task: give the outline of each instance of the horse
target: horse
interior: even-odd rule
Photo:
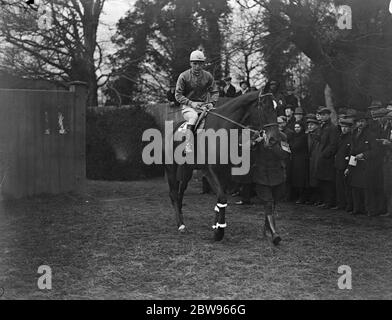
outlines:
[[[247,94],[234,98],[215,109],[208,111],[205,120],[204,130],[212,129],[215,130],[248,129],[255,133],[263,133],[263,142],[265,147],[269,147],[280,141],[281,136],[277,124],[276,104],[271,93],[264,94],[260,91],[254,91]],[[227,197],[225,191],[225,182],[228,175],[227,170],[229,166],[218,161],[214,164],[193,164],[180,165],[176,162],[165,165],[165,172],[169,186],[169,193],[172,205],[174,209],[178,231],[185,234],[186,230],[182,209],[183,197],[186,190],[194,169],[202,169],[205,173],[208,181],[216,193],[217,199],[217,203],[214,209],[215,213],[215,218],[213,228],[215,241],[221,241],[224,236],[224,231],[227,225],[226,223],[225,210],[227,206]],[[206,149],[210,152],[215,152],[216,159],[219,159],[219,146],[212,151],[206,145]],[[177,178],[180,166],[182,170],[181,179]],[[173,136],[178,127],[181,123],[174,128]],[[195,150],[196,153],[202,150]]]

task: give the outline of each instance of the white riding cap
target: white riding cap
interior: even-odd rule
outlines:
[[[199,61],[204,62],[206,59],[203,52],[199,50],[196,50],[192,52],[190,56],[190,62],[195,61]]]

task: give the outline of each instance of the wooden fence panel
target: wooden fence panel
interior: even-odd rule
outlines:
[[[69,91],[18,90],[6,89],[0,89],[0,194],[6,198],[18,198],[45,193],[54,194],[71,191],[83,186],[86,177],[85,158],[85,125],[86,91],[85,86],[80,84],[74,84]],[[3,180],[4,172],[7,172]]]

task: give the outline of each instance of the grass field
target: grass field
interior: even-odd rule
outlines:
[[[200,185],[194,180],[186,193],[184,212],[189,233],[183,236],[177,233],[174,216],[168,196],[168,187],[163,179],[135,182],[105,182],[89,181],[85,194],[38,198],[15,202],[0,202],[0,287],[4,288],[3,299],[256,299],[392,299],[392,221],[390,217],[383,218],[353,217],[342,212],[334,212],[290,204],[283,204],[278,207],[278,226],[283,240],[277,248],[262,238],[262,207],[258,204],[245,207],[229,206],[227,210],[227,228],[224,240],[218,244],[212,241],[213,208],[216,200],[212,195],[199,195]],[[40,291],[37,286],[39,265],[50,265],[53,273],[53,289],[48,291]],[[352,270],[352,290],[340,290],[337,286],[339,265],[349,265]]]

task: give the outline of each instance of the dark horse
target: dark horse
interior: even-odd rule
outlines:
[[[256,91],[235,98],[218,107],[207,114],[204,129],[222,130],[238,129],[246,127],[253,128],[252,132],[259,132],[263,134],[263,143],[267,148],[281,140],[277,124],[276,104],[273,99],[273,95],[269,93],[265,94]],[[226,226],[225,209],[227,206],[227,197],[225,193],[225,182],[229,173],[227,169],[229,165],[219,163],[220,150],[219,146],[212,149],[208,146],[204,146],[208,152],[214,152],[217,160],[215,164],[190,164],[180,165],[182,174],[180,179],[178,172],[179,166],[177,163],[165,165],[165,170],[170,189],[170,196],[172,204],[175,210],[175,214],[178,230],[183,234],[186,230],[182,210],[182,206],[184,193],[191,178],[194,169],[202,169],[206,175],[207,179],[217,195],[217,204],[215,208],[216,215],[213,227],[214,231],[214,239],[218,241],[222,240],[224,236],[224,230]],[[198,148],[195,153],[203,151]],[[229,154],[230,150],[223,150]]]

